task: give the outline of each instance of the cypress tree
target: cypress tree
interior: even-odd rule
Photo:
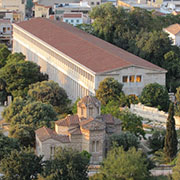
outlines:
[[[174,110],[174,105],[171,103],[169,107],[168,116],[166,125],[166,129],[165,144],[165,154],[166,156],[168,161],[174,160],[172,159],[175,158],[177,151],[177,144],[178,144],[176,131],[175,127]]]

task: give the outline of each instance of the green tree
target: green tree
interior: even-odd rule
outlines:
[[[38,172],[39,173],[40,173],[42,169],[42,157],[39,157],[35,155],[33,149],[27,148],[23,149],[22,149],[19,151],[15,150],[11,151],[11,153],[3,158],[0,163],[0,170],[4,175],[3,179],[6,180],[26,180],[37,179]]]
[[[4,80],[2,79],[0,79],[0,102],[3,104],[7,99],[8,94],[6,90],[6,84]]]
[[[38,82],[29,86],[28,96],[34,100],[36,101],[40,101],[44,103],[48,103],[52,105],[57,113],[63,113],[67,112],[68,109],[70,104],[70,100],[68,98],[67,94],[64,89],[59,86],[58,83],[55,82],[51,80],[50,81],[46,81]]]
[[[30,103],[23,107],[22,111],[21,111],[14,116],[11,120],[11,126],[13,126],[19,124],[23,124],[28,125],[34,129],[37,129],[43,126],[45,126],[50,127],[53,121],[57,120],[56,114],[57,115],[53,109],[53,107],[49,104],[45,104],[41,102],[35,102],[37,101]]]
[[[4,119],[7,123],[11,123],[12,118],[22,111],[23,107],[26,106],[27,102],[26,100],[20,97],[16,97],[18,98],[15,98],[11,104],[7,107],[6,107],[2,113],[2,115]]]
[[[179,180],[180,174],[180,154],[179,152],[177,159],[175,167],[173,169],[172,176],[173,180]]]
[[[176,100],[175,111],[175,115],[180,116],[180,87],[179,87],[177,88],[176,89],[176,95],[175,93]]]
[[[80,100],[80,98],[78,97],[74,104],[72,106],[72,112],[73,114],[77,114],[77,104]]]
[[[31,126],[24,124],[18,124],[14,126],[11,126],[9,132],[9,137],[11,137],[17,139],[21,146],[22,146],[29,147],[27,146],[35,147],[35,135],[34,128],[31,127]]]
[[[0,132],[0,161],[13,150],[16,149],[20,150],[19,149],[19,144],[17,140],[12,138],[10,138],[6,136]]]
[[[14,62],[18,63],[20,61],[24,61],[26,57],[21,53],[16,53],[18,52],[12,54],[8,54],[10,55],[7,57],[7,63],[10,63]]]
[[[95,33],[98,36],[103,39],[110,42],[113,42],[113,34],[118,17],[117,16],[117,8],[111,3],[106,3],[102,5],[94,7],[90,14],[90,17],[95,20],[94,21],[92,25],[94,29]]]
[[[87,175],[90,157],[89,153],[85,153],[85,152],[80,153],[71,149],[65,149],[59,148],[56,152],[54,158],[49,161],[46,163],[44,171],[43,170],[42,176],[47,180],[84,180],[88,179],[88,173]]]
[[[147,106],[154,107],[158,108],[160,110],[167,111],[169,106],[169,97],[167,89],[163,86],[157,83],[153,83],[146,85],[143,89],[140,98],[140,102],[145,105]]]
[[[146,180],[149,174],[147,167],[146,160],[141,151],[136,151],[136,149],[135,148],[131,148],[127,151],[123,151],[125,150],[121,147],[116,147],[108,152],[107,158],[104,160],[102,165],[100,169],[100,174],[99,172],[98,178],[95,175],[95,178],[92,177],[91,179],[94,180],[99,178],[99,179],[106,180],[120,180],[118,179],[127,180]]]
[[[0,48],[0,68],[1,68],[6,65],[7,58],[11,52],[10,52],[6,46],[5,45],[1,47]]]
[[[139,144],[139,140],[138,139],[135,135],[130,133],[131,132],[122,132],[118,135],[115,135],[117,134],[111,136],[110,138],[111,146],[122,146],[125,151],[128,151],[130,147],[135,147],[137,149]]]
[[[152,149],[153,154],[154,152],[160,150],[158,149],[163,149],[164,147],[165,133],[166,132],[162,130],[162,131],[155,130],[152,135],[152,136],[148,138],[148,145],[150,149]]]
[[[163,68],[164,68],[168,71],[166,75],[166,83],[168,89],[169,87],[169,91],[175,92],[177,87],[180,86],[180,63],[179,59],[180,59],[179,47],[174,47],[174,50],[172,50],[166,53],[164,56]]]
[[[119,118],[122,122],[122,128],[124,131],[128,131],[133,134],[134,134],[139,138],[144,137],[145,139],[145,131],[143,129],[142,122],[143,118],[132,113],[128,111],[124,111],[120,114]]]
[[[121,92],[122,92],[122,89],[123,85],[113,78],[111,77],[107,77],[109,78],[106,78],[102,81],[100,83],[98,88],[96,92],[96,97],[100,100],[103,105],[106,105],[109,101],[114,100],[115,100],[119,97]]]
[[[171,103],[169,107],[168,116],[166,125],[166,129],[165,144],[165,154],[167,158],[168,161],[172,161],[175,157],[177,152],[177,144],[178,144],[176,131],[175,127],[174,110],[174,105]]]
[[[7,92],[12,94],[14,97],[21,96],[25,96],[27,93],[29,85],[35,83],[39,81],[47,80],[48,78],[48,76],[40,72],[40,67],[36,64],[32,62],[28,61],[19,61],[18,63],[14,61],[15,62],[9,63],[0,70],[0,78],[1,78],[5,81],[7,86],[6,88]]]

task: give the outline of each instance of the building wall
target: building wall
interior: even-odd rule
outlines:
[[[144,87],[145,86],[150,83],[155,83],[155,82],[165,86],[165,71],[164,73],[156,71],[145,69],[137,67],[128,67],[130,68],[125,68],[112,72],[102,75],[96,76],[96,81],[95,88],[97,89],[99,85],[99,84],[104,78],[109,77],[114,77],[119,82],[123,84],[123,90],[125,93],[126,94],[131,94],[140,95],[142,90]],[[134,76],[134,81],[136,81],[136,77],[139,76],[141,76],[141,82],[129,82],[130,76]],[[124,83],[123,82],[123,76],[128,76],[128,82]]]
[[[70,145],[71,148],[81,152],[82,150],[82,135],[81,134],[79,135],[71,134],[70,137],[71,142]]]
[[[12,30],[11,23],[1,23],[0,21],[0,33],[2,34],[11,35],[12,34]]]
[[[180,46],[180,33],[176,35],[175,40],[175,45]]]
[[[34,9],[35,13],[35,17],[44,17],[49,18],[49,8],[47,7],[43,7],[45,6],[35,4]]]
[[[23,19],[25,18],[25,14],[26,0],[1,0],[1,3],[0,3],[2,7],[8,10],[14,11],[18,11],[22,13],[22,17]]]
[[[87,95],[91,95],[95,93],[94,90],[94,76],[93,74],[89,72],[79,64],[74,62],[70,58],[63,54],[59,54],[59,52],[58,51],[53,49],[54,48],[47,48],[46,44],[44,44],[39,41],[35,39],[30,38],[30,36],[25,34],[21,31],[19,31],[14,25],[13,34],[13,52],[22,52],[26,57],[26,59],[34,62],[41,66],[41,71],[46,73],[49,75],[49,79],[53,80],[58,83],[59,83],[59,85],[65,89],[70,99],[74,101],[79,97],[83,97]]]
[[[89,139],[90,143],[89,152],[90,152],[92,156],[91,157],[91,163],[93,162],[95,164],[99,164],[100,161],[101,163],[105,154],[105,130],[98,130],[100,131],[93,130],[95,131],[90,131],[90,141]]]
[[[165,111],[160,111],[156,108],[145,106],[141,104],[131,104],[130,111],[135,114],[144,118],[144,119],[148,119],[154,121],[154,125],[156,123],[160,123],[164,124],[164,128],[166,126],[166,122],[168,117],[168,113],[163,112]],[[176,128],[180,128],[180,117],[178,116],[174,116],[176,125]]]
[[[74,26],[79,25],[77,24],[82,24],[83,22],[83,18],[63,18],[63,22],[65,22],[73,25]]]
[[[47,160],[51,158],[54,154],[54,150],[57,148],[59,147],[66,148],[64,147],[69,147],[69,143],[62,143],[58,141],[51,139],[46,140],[42,142],[39,140],[37,136],[36,137],[36,153],[39,157],[41,155],[45,156],[43,158],[43,160]],[[55,149],[51,149],[51,148],[55,148]]]

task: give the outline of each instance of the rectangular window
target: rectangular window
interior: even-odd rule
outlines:
[[[95,145],[95,141],[92,141],[92,152],[95,152],[96,150]]]
[[[6,27],[3,27],[3,33],[6,33]]]
[[[128,81],[128,76],[123,76],[123,80],[122,78],[123,83],[127,83]]]
[[[137,75],[136,78],[136,82],[141,82],[142,78],[141,75]]]
[[[89,116],[93,116],[93,108],[89,108]]]
[[[71,20],[71,23],[75,22],[73,21],[75,20]]]
[[[129,78],[129,82],[134,82],[135,80],[135,76],[133,75],[132,74]]]
[[[100,5],[100,2],[97,2],[97,5]]]
[[[76,20],[77,23],[79,23],[79,20]]]
[[[91,5],[94,5],[94,2],[91,2]]]
[[[65,20],[66,23],[68,23],[68,20]]]
[[[96,141],[96,152],[99,152],[100,150],[99,141]]]
[[[82,107],[81,109],[81,115],[83,115],[84,114],[83,109]]]

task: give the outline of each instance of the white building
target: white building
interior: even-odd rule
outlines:
[[[77,26],[77,25],[85,23],[85,24],[89,24],[90,23],[90,19],[87,17],[89,16],[82,13],[64,13],[62,19],[62,21],[73,25],[73,26]]]
[[[28,21],[17,23],[13,25],[13,52],[22,52],[28,60],[35,62],[41,66],[41,70],[49,75],[49,78],[59,83],[59,85],[65,89],[70,99],[74,101],[79,97],[83,97],[87,95],[95,95],[95,92],[102,80],[107,77],[113,77],[119,81],[119,82],[124,84],[123,89],[126,94],[134,94],[139,95],[145,85],[156,82],[162,85],[165,85],[165,76],[167,71],[126,51],[100,39],[82,31],[66,23],[56,21],[44,18],[35,18]]]
[[[168,26],[168,27],[163,29],[164,31],[164,32],[168,33],[170,39],[172,40],[174,46],[175,45],[180,46],[180,24],[175,24]]]

